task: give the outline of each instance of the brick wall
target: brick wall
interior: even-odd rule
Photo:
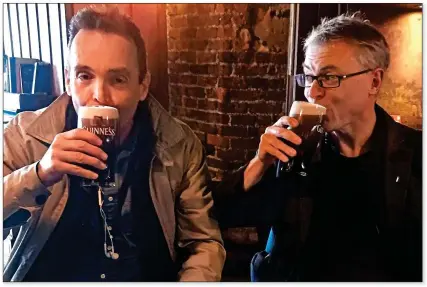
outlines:
[[[286,99],[286,61],[287,33],[289,21],[289,4],[167,4],[168,59],[170,110],[172,114],[187,123],[195,132],[205,145],[208,155],[207,161],[213,180],[220,180],[226,171],[234,170],[250,160],[257,150],[260,136],[267,126],[273,123],[283,111]],[[281,17],[272,17],[271,11],[280,11]]]

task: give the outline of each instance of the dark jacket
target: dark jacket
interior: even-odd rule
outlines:
[[[253,258],[252,279],[258,281],[285,281],[299,280],[292,277],[292,271],[297,263],[309,228],[312,209],[312,201],[304,193],[304,186],[293,173],[279,179],[275,178],[275,166],[266,172],[261,181],[247,192],[243,192],[243,167],[230,178],[218,186],[214,194],[216,209],[221,227],[252,226],[268,225],[272,226],[269,242],[273,242],[266,251],[259,253]],[[376,223],[381,242],[381,252],[387,265],[388,272],[393,275],[393,281],[422,281],[422,212],[421,205],[422,199],[421,192],[422,156],[422,133],[395,122],[382,108],[376,106],[377,123],[382,133],[383,145],[380,165],[383,182],[383,193],[379,195],[381,204],[378,218]],[[322,152],[318,149],[314,155],[318,161],[322,161]],[[324,136],[322,143],[326,140]]]

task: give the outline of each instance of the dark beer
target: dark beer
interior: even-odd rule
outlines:
[[[276,176],[280,176],[280,173],[284,171],[294,171],[304,176],[306,175],[311,159],[318,143],[323,133],[321,125],[323,117],[326,112],[326,108],[320,105],[299,101],[295,101],[292,105],[289,116],[298,120],[299,124],[296,128],[289,128],[302,139],[301,145],[297,146],[283,139],[284,143],[290,146],[296,150],[297,154],[294,158],[290,158],[288,163],[285,164],[279,161],[276,172]]]
[[[88,107],[79,107],[78,123],[78,127],[85,129],[97,135],[102,141],[101,149],[109,156],[106,163],[107,167],[105,170],[99,170],[93,167],[84,167],[97,173],[99,177],[95,180],[87,179],[83,179],[82,186],[93,186],[110,187],[115,185],[115,160],[116,156],[115,152],[118,139],[119,112],[116,108],[105,106],[88,106]]]

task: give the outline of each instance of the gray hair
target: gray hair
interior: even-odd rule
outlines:
[[[321,24],[314,28],[309,34],[304,42],[304,51],[306,51],[309,45],[319,45],[336,40],[343,40],[358,47],[360,52],[357,58],[358,62],[363,66],[373,69],[378,67],[387,70],[390,62],[390,50],[385,38],[359,11],[351,15],[347,13],[330,19],[324,17],[321,21]]]

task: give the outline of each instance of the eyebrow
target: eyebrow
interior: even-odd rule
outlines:
[[[124,74],[127,76],[131,75],[130,74],[130,72],[127,68],[123,67],[120,67],[122,68],[116,68],[110,69],[109,68],[108,73],[115,74]],[[87,70],[93,72],[93,69],[88,66],[84,65],[77,65],[73,68],[76,70]]]
[[[326,66],[321,68],[319,72],[321,72],[329,70],[334,70],[338,72],[341,70],[337,67],[333,65],[328,65]],[[310,70],[310,68],[307,64],[303,63],[302,66],[305,70],[306,69]]]

